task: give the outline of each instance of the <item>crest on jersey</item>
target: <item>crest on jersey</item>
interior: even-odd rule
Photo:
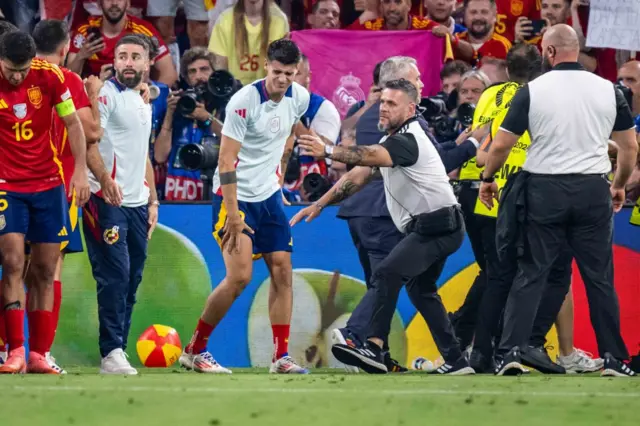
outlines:
[[[524,8],[524,4],[523,0],[511,0],[510,9],[511,7],[511,14],[515,16],[520,16],[523,12]]]
[[[366,99],[363,91],[360,87],[361,79],[355,76],[351,73],[340,78],[340,84],[333,93],[332,101],[342,116],[345,116],[352,105],[362,100]]]
[[[28,98],[32,105],[37,109],[41,107],[42,101],[42,95],[41,91],[39,87],[32,87],[27,90]]]
[[[17,104],[13,106],[13,110],[15,115],[18,119],[22,119],[26,117],[27,113],[27,106],[26,102],[21,104]]]
[[[74,37],[73,42],[75,48],[80,49],[84,43],[85,41],[85,37],[81,34],[79,33]]]
[[[277,133],[280,129],[280,117],[277,116],[272,118],[269,124],[269,128],[272,133]]]
[[[6,226],[6,219],[4,215],[0,215],[0,232],[2,229],[3,231]]]
[[[103,238],[106,243],[110,245],[112,245],[116,243],[119,239],[119,227],[117,226],[113,226],[113,227],[105,230],[103,234]]]

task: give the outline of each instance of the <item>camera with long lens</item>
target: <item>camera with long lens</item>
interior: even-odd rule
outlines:
[[[318,173],[309,173],[303,180],[302,187],[307,195],[306,199],[310,202],[315,202],[321,198],[325,193],[331,189],[331,184],[328,179],[324,176]]]
[[[206,110],[210,112],[215,110],[222,111],[234,93],[238,91],[242,86],[240,82],[234,78],[232,74],[225,70],[216,70],[211,75],[207,82],[199,84],[184,91],[177,103],[176,108],[177,112],[184,116],[191,115],[196,108],[198,103],[203,103]]]
[[[195,143],[187,144],[181,147],[178,152],[178,161],[184,168],[191,171],[212,169],[210,170],[215,170],[218,164],[220,144],[218,138],[211,136],[204,136],[201,143]]]
[[[473,120],[473,116],[475,111],[475,106],[469,103],[465,103],[458,105],[458,94],[456,89],[448,95],[443,92],[431,97],[422,98],[420,105],[420,109],[423,116],[428,123],[430,127],[434,129],[434,135],[438,141],[442,142],[454,140],[457,138],[460,128],[470,126]],[[456,118],[449,115],[455,110],[457,106]]]

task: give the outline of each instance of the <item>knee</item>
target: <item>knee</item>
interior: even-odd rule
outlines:
[[[188,20],[187,23],[187,31],[190,42],[192,46],[208,46],[208,21],[198,21]]]
[[[21,276],[23,272],[24,268],[25,258],[24,253],[19,250],[17,251],[13,251],[2,256],[2,260],[3,274],[8,276],[17,275]]]
[[[33,259],[29,267],[29,273],[33,279],[33,283],[38,286],[43,287],[49,286],[53,285],[53,280],[55,275],[56,265],[45,262],[34,262]]]
[[[247,268],[240,271],[235,272],[235,271],[228,274],[225,280],[226,285],[232,288],[235,292],[235,296],[238,297],[250,282],[252,277],[251,276],[251,268]]]
[[[271,275],[271,283],[272,287],[276,290],[284,290],[292,288],[292,268],[290,262],[280,262],[272,265],[270,273]]]

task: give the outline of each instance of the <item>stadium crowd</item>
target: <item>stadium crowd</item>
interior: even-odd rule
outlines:
[[[65,67],[82,78],[90,101],[83,107],[92,118],[98,117],[104,83],[115,78],[114,59],[122,38],[128,35],[139,35],[150,55],[150,70],[144,76],[144,95],[152,106],[149,159],[154,171],[153,202],[201,202],[211,198],[220,140],[231,97],[242,88],[268,76],[264,65],[271,42],[288,37],[291,31],[323,30],[376,31],[426,31],[442,39],[446,57],[433,59],[441,68],[439,94],[419,100],[419,121],[442,160],[464,214],[464,221],[480,271],[463,307],[448,316],[462,351],[478,342],[478,332],[488,334],[484,347],[471,349],[460,366],[457,357],[417,366],[441,373],[494,372],[493,340],[499,337],[500,313],[505,302],[488,305],[499,314],[483,318],[482,331],[478,325],[485,290],[499,264],[495,242],[488,244],[496,234],[495,213],[481,213],[478,199],[487,141],[496,134],[490,123],[503,109],[492,106],[497,96],[510,99],[542,70],[544,32],[557,24],[566,24],[576,34],[579,45],[577,61],[583,69],[615,83],[633,115],[640,144],[640,52],[587,47],[589,0],[289,0],[274,2],[270,0],[96,0],[18,0],[2,6],[2,17],[33,36],[39,56]],[[344,119],[332,101],[310,91],[314,65],[302,50],[293,79],[309,93],[309,104],[292,131],[298,141],[312,136],[328,146],[343,147],[377,144],[383,134],[377,125],[381,112],[381,96],[390,81],[405,79],[421,90],[420,71],[413,60],[397,59],[377,63],[366,99],[355,99]],[[609,371],[611,375],[628,375],[613,357],[595,357],[573,346],[573,303],[570,292],[565,291],[549,324],[535,324],[529,351],[523,350],[521,363],[547,373]],[[402,238],[384,207],[384,188],[374,182],[342,204],[339,217],[347,220],[369,287],[376,287],[372,276],[380,262]],[[296,144],[285,160],[282,192],[286,202],[317,203],[356,164],[311,154]],[[345,329],[333,332],[336,344],[366,346],[362,336],[374,306],[363,301]],[[547,358],[543,336],[554,321],[559,329],[560,355],[556,363]],[[57,35],[41,23],[59,19],[68,22],[67,47],[42,45]],[[41,342],[35,342],[52,372],[63,372],[49,353],[56,326]],[[626,185],[626,201],[634,203],[640,196],[640,169],[636,166]],[[199,371],[224,370],[212,359],[190,360],[190,367]],[[406,371],[388,352],[383,338],[385,372]],[[60,308],[60,270],[55,276],[53,316],[57,316]],[[82,124],[87,142],[101,139],[99,128]],[[615,173],[618,149],[617,141],[609,141],[609,156]],[[303,370],[292,361],[277,372],[298,372]],[[381,229],[384,235],[372,243],[372,228]],[[524,158],[503,179],[522,168]],[[0,348],[0,361],[6,361],[7,353]],[[2,27],[5,34],[15,30],[6,24]],[[558,279],[565,283],[564,269]],[[129,319],[135,295],[127,313]]]

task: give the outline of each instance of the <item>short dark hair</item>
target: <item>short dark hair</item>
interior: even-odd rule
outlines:
[[[131,34],[131,36],[137,37],[148,46],[149,58],[151,60],[155,58],[158,54],[159,48],[159,43],[155,37],[150,37],[146,35],[142,34]]]
[[[319,7],[320,3],[325,2],[333,2],[337,4],[338,4],[336,0],[316,0],[313,4],[312,9],[312,13],[316,13]]]
[[[56,53],[60,46],[69,40],[69,32],[67,24],[63,21],[59,20],[41,20],[35,27],[32,34],[36,47],[37,52],[44,54],[52,54]]]
[[[380,61],[382,62],[377,63],[374,69],[373,74],[373,83],[375,86],[379,86],[380,78],[380,72],[382,65],[384,61]]]
[[[283,39],[276,40],[270,43],[267,50],[267,57],[268,61],[277,61],[285,65],[296,65],[300,62],[301,53],[296,43],[289,39]]]
[[[467,63],[460,60],[455,60],[446,63],[443,67],[440,72],[440,79],[443,80],[454,75],[458,74],[461,76],[470,70],[471,70],[471,66]]]
[[[137,45],[142,47],[148,54],[150,51],[150,43],[136,34],[130,34],[121,38],[116,44],[114,51],[118,49],[121,45]]]
[[[21,31],[14,31],[6,34],[0,38],[0,58],[8,60],[14,64],[19,65],[25,64],[31,60],[36,56],[36,48],[34,40],[28,33]]]
[[[201,46],[197,46],[190,49],[185,52],[182,57],[180,63],[180,70],[183,78],[186,80],[188,76],[188,67],[194,62],[198,60],[204,60],[208,61],[213,71],[214,70],[215,60],[215,55],[206,48]]]
[[[474,1],[472,0],[464,0],[463,2],[463,6],[465,10],[466,9],[471,1]],[[496,8],[496,0],[488,0],[491,5],[495,8]]]
[[[413,83],[403,78],[401,79],[391,80],[386,83],[384,89],[398,90],[404,92],[414,103],[418,98],[418,92],[416,87]]]
[[[506,55],[507,69],[510,80],[521,82],[527,82],[532,80],[542,72],[542,67],[543,59],[538,49],[535,45],[524,43],[518,43],[513,46]]]
[[[5,20],[0,20],[0,37],[5,34],[13,31],[17,31],[18,29],[17,27],[10,22]]]

